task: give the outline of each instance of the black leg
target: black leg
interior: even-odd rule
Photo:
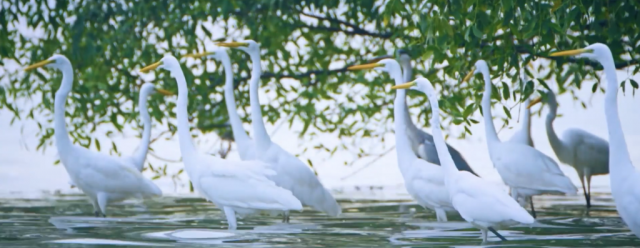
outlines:
[[[489,227],[488,230],[492,232],[492,233],[498,237],[503,241],[507,241],[507,239],[497,232],[493,227]]]
[[[529,199],[530,201],[531,213],[534,219],[537,218],[534,206],[533,198],[531,196]]]
[[[100,212],[96,210],[97,211],[94,211],[95,218],[96,217],[100,217]]]
[[[585,186],[584,180],[580,180],[582,181],[583,192],[585,197],[586,203],[587,208],[590,208],[591,204],[590,203],[590,195]]]
[[[104,218],[108,217],[104,214],[102,214],[102,217]]]

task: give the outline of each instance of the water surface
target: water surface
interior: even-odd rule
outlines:
[[[0,247],[148,247],[172,246],[193,247],[225,246],[280,247],[414,247],[481,246],[480,232],[465,222],[457,215],[449,214],[450,222],[437,223],[433,212],[407,201],[342,200],[343,215],[338,218],[331,218],[310,209],[292,215],[291,224],[283,224],[279,217],[260,216],[239,220],[239,229],[234,231],[227,230],[224,215],[213,205],[195,197],[166,197],[139,202],[128,202],[110,206],[107,219],[91,217],[92,208],[82,195],[51,195],[35,199],[0,199]],[[570,246],[576,247],[613,246],[639,246],[640,242],[626,227],[616,213],[611,196],[607,194],[594,195],[592,210],[587,213],[581,197],[544,196],[536,198],[538,221],[532,226],[516,226],[500,231],[509,241],[501,242],[492,234],[486,246],[551,246],[555,247]]]

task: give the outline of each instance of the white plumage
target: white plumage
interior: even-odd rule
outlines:
[[[230,229],[236,229],[236,213],[253,213],[261,210],[272,211],[279,211],[302,210],[302,205],[289,191],[276,185],[269,177],[275,176],[276,172],[263,162],[257,161],[247,161],[235,162],[197,153],[190,134],[187,115],[188,91],[185,78],[179,63],[175,57],[167,55],[160,61],[142,69],[141,73],[157,68],[163,68],[171,72],[172,77],[176,79],[179,92],[177,107],[178,131],[181,152],[187,173],[193,184],[195,189],[207,199],[224,210]]]
[[[591,178],[594,175],[603,175],[609,173],[609,145],[607,141],[583,130],[574,128],[565,130],[561,140],[556,134],[553,127],[553,123],[557,114],[557,103],[555,95],[552,91],[547,91],[547,103],[550,109],[545,121],[547,135],[552,148],[560,161],[575,168],[581,182],[586,202],[587,208],[591,207],[591,196],[590,192]],[[541,101],[541,97],[533,101],[533,104]]]
[[[406,106],[406,94],[405,90],[398,90],[394,102],[394,119],[398,165],[404,180],[405,187],[414,200],[415,200],[422,206],[434,210],[438,221],[447,221],[447,217],[446,212],[455,211],[445,186],[443,168],[439,165],[425,161],[417,156],[412,149],[412,144],[410,140],[411,134],[408,130],[407,126],[410,120]],[[352,66],[348,68],[349,70],[372,69],[376,69],[388,72],[391,77],[395,80],[396,85],[404,84],[399,63],[392,59],[383,59],[377,62],[368,64]]]
[[[65,103],[73,85],[73,70],[70,62],[64,55],[54,55],[48,59],[25,68],[25,72],[41,67],[50,67],[60,70],[63,75],[61,86],[56,93],[54,111],[54,126],[55,132],[54,136],[60,159],[73,183],[88,196],[94,207],[94,212],[97,217],[101,213],[106,216],[106,209],[108,204],[130,198],[137,198],[157,196],[163,195],[161,190],[148,179],[144,178],[138,170],[132,160],[125,158],[113,157],[87,149],[81,146],[73,145],[68,136],[65,121]]]
[[[489,68],[487,64],[484,60],[478,60],[475,64],[475,70],[473,70],[465,77],[464,81],[468,80],[473,74],[480,73],[483,75],[485,82],[485,88],[482,103],[482,107],[485,123],[485,130],[490,157],[492,162],[506,185],[510,187],[512,196],[516,199],[522,198],[530,201],[532,209],[532,214],[535,218],[532,196],[542,194],[566,194],[571,195],[576,194],[577,189],[567,177],[562,172],[555,161],[546,155],[532,147],[524,144],[508,142],[502,143],[498,137],[493,123],[491,111],[491,97],[492,85],[489,73]]]
[[[251,59],[252,65],[250,84],[250,96],[251,112],[256,158],[268,164],[278,174],[270,177],[278,186],[285,188],[291,191],[295,197],[299,199],[303,204],[333,216],[339,215],[342,211],[340,206],[329,191],[324,187],[310,167],[272,141],[270,136],[267,133],[262,118],[260,103],[258,97],[258,92],[261,73],[260,48],[259,44],[251,40],[246,41],[222,43],[217,44],[220,46],[237,48],[247,53]],[[285,221],[288,221],[288,212],[285,212]]]
[[[507,240],[494,229],[522,223],[523,224],[531,224],[535,221],[532,216],[504,191],[497,187],[465,171],[458,171],[450,155],[440,128],[439,109],[437,93],[429,81],[424,78],[419,78],[412,82],[394,87],[400,89],[412,87],[424,92],[427,96],[432,108],[432,130],[435,144],[441,160],[444,173],[446,188],[450,196],[451,202],[453,206],[460,214],[464,219],[476,227],[482,230],[483,236],[483,242],[487,242],[487,232],[491,231],[502,239]]]
[[[612,193],[618,213],[634,234],[640,238],[640,216],[638,213],[638,206],[640,206],[640,173],[634,166],[631,161],[622,128],[618,111],[617,98],[619,83],[617,76],[613,57],[608,46],[600,43],[596,43],[581,49],[561,52],[550,54],[553,56],[566,56],[575,55],[597,61],[603,66],[607,83],[607,87],[605,95],[605,112],[609,137],[609,154],[608,161],[610,173],[610,180]]]

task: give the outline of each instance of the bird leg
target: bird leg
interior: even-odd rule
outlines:
[[[443,209],[437,208],[435,210],[438,223],[439,222],[447,222],[447,218],[446,213]]]
[[[482,234],[481,236],[483,241],[482,242],[484,245],[487,242],[488,238],[488,233],[486,229],[481,229]]]
[[[587,209],[591,208],[590,207],[590,197],[589,193],[586,188],[585,185],[584,175],[580,174],[579,173],[579,177],[582,185],[584,195],[586,202]]]
[[[529,198],[531,210],[532,217],[535,219],[536,217],[537,219],[535,210],[534,205],[533,198],[532,196]]]
[[[507,241],[507,239],[497,232],[493,227],[489,227],[488,230],[492,232],[492,233],[498,237],[503,241]]]
[[[236,230],[237,226],[235,211],[231,208],[229,207],[225,207],[223,208],[228,224],[228,229],[231,230]]]
[[[586,173],[587,187],[588,192],[587,193],[588,196],[587,201],[587,208],[590,208],[591,206],[591,194],[590,190],[591,186],[591,174],[589,168],[585,169]]]
[[[95,210],[94,213],[95,217],[100,217],[100,212],[97,210]]]
[[[282,224],[283,223],[288,223],[290,222],[290,218],[288,210],[287,212],[286,210],[283,214]]]

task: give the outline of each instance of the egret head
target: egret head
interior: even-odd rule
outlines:
[[[349,70],[360,70],[371,69],[388,72],[396,71],[400,72],[402,70],[401,69],[397,61],[393,59],[389,58],[385,58],[373,63],[372,63],[350,66],[346,69]]]
[[[217,44],[218,46],[225,47],[236,48],[241,50],[249,54],[259,54],[260,50],[260,45],[256,42],[252,40],[243,40],[245,41],[231,42],[222,42]]]
[[[430,81],[427,79],[423,77],[419,77],[413,81],[398,85],[392,87],[392,89],[409,89],[418,90],[425,93],[428,97],[433,97],[434,91],[433,87]]]
[[[150,83],[145,83],[141,86],[140,91],[140,95],[143,96],[147,96],[152,94],[157,93],[168,96],[173,94],[169,91],[162,89],[156,88],[154,84]]]
[[[212,58],[218,61],[230,61],[230,59],[227,52],[227,48],[223,47],[217,47],[211,51],[200,53],[188,54],[182,57],[184,58],[188,57],[195,58],[199,58],[203,57],[208,58]]]
[[[470,72],[466,75],[462,81],[463,82],[467,82],[473,75],[484,72],[489,72],[489,68],[487,63],[483,60],[478,60],[474,65],[474,66]]]
[[[180,70],[181,70],[180,64],[179,62],[173,55],[167,54],[161,60],[157,62],[140,69],[140,72],[146,72],[157,69],[164,69],[169,71]]]
[[[25,68],[24,67],[24,71],[28,71],[36,69],[41,67],[45,67],[59,69],[59,70],[63,68],[64,67],[71,67],[71,63],[66,56],[58,54],[56,54],[47,59],[31,65]]]
[[[594,43],[582,49],[568,50],[567,51],[555,52],[549,55],[553,57],[566,56],[574,56],[580,58],[588,58],[588,59],[600,62],[602,65],[605,59],[611,59],[613,58],[610,50],[608,46],[604,44],[600,43]],[[605,61],[608,62],[613,63],[613,61]]]
[[[409,54],[406,50],[402,49],[398,49],[397,51],[397,55],[400,62],[405,63],[410,63],[411,59],[410,55]]]

